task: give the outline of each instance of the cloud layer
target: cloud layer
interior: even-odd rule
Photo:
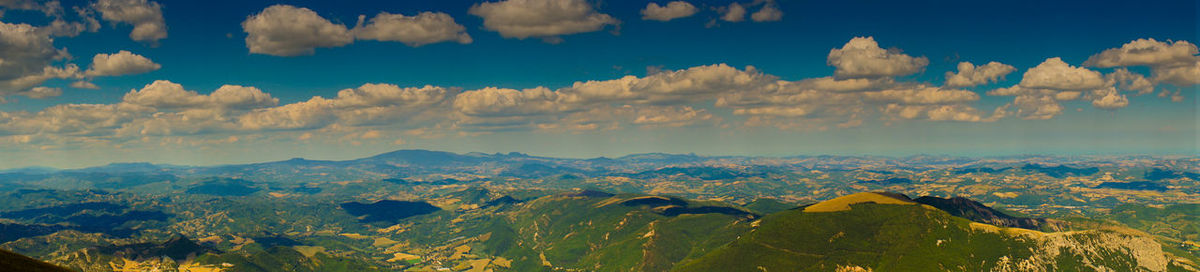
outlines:
[[[888,123],[912,120],[951,122],[993,122],[1008,118],[1043,120],[1062,115],[1069,102],[1114,112],[1138,101],[1131,98],[1156,92],[1164,86],[1191,86],[1200,83],[1200,56],[1195,45],[1186,41],[1137,40],[1100,52],[1076,65],[1054,56],[1020,73],[1020,80],[1005,79],[1021,69],[1001,62],[959,62],[955,71],[945,71],[942,85],[917,79],[931,64],[928,58],[885,47],[870,36],[853,38],[825,55],[833,74],[789,80],[751,66],[737,67],[720,63],[604,79],[578,81],[565,86],[516,88],[495,85],[465,90],[448,86],[402,86],[376,82],[338,91],[334,95],[284,103],[266,91],[251,86],[225,85],[206,93],[163,79],[126,92],[119,102],[108,104],[61,104],[34,111],[0,112],[0,140],[61,146],[98,143],[118,145],[154,137],[240,137],[272,133],[339,134],[355,140],[382,139],[387,131],[418,131],[422,133],[465,134],[512,130],[534,130],[552,132],[693,126],[752,127],[804,130],[856,127],[872,121]],[[402,43],[413,48],[438,43],[473,43],[466,27],[444,12],[421,12],[410,15],[381,12],[372,16],[360,15],[352,28],[304,7],[273,5],[247,17],[242,23],[250,53],[280,56],[308,55],[320,48],[342,47],[359,40]],[[63,89],[47,82],[58,78],[72,88],[97,89],[90,81],[96,77],[141,74],[161,69],[163,65],[127,50],[93,55],[89,67],[82,71],[65,49],[54,47],[54,38],[92,31],[92,23],[55,20],[44,27],[0,22],[0,97],[15,95],[41,99],[63,95]],[[566,35],[599,31],[619,25],[621,21],[599,11],[588,1],[509,0],[475,4],[468,12],[483,19],[483,28],[513,39],[539,38],[554,43]],[[133,25],[132,39],[152,44],[167,37],[160,5],[146,0],[101,0],[90,6],[105,21]],[[721,21],[782,21],[783,13],[773,0],[718,6]],[[683,0],[664,4],[650,3],[640,13],[644,20],[667,21],[696,15],[701,9]],[[3,2],[5,6],[61,14],[61,6],[29,2]],[[1004,105],[980,103],[990,95]],[[1164,91],[1160,95],[1176,100],[1183,95]]]

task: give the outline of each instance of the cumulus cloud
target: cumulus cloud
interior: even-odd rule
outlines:
[[[502,88],[489,87],[483,89],[461,92],[455,99],[453,105],[457,111],[468,116],[481,117],[504,117],[534,115],[559,112],[563,109],[556,102],[559,94],[545,87],[532,88],[521,90]]]
[[[764,3],[762,8],[758,11],[750,15],[751,19],[755,22],[765,22],[778,21],[782,20],[783,13],[776,5],[774,1],[769,1]]]
[[[324,48],[344,46],[353,42],[354,36],[346,26],[333,23],[319,15],[310,9],[288,5],[274,5],[264,9],[260,13],[249,16],[242,24],[243,29],[248,35],[245,39],[246,44],[251,53],[255,53],[279,56],[287,56],[312,55],[318,47]]]
[[[1043,120],[1050,119],[1062,113],[1063,108],[1059,101],[1067,101],[1079,99],[1083,95],[1083,91],[1064,91],[1048,89],[1039,89],[1025,88],[1018,85],[1005,88],[998,88],[987,92],[987,95],[996,96],[1014,96],[1013,102],[1008,103],[1003,107],[1016,107],[1015,116],[1028,120]]]
[[[924,105],[937,104],[953,104],[967,102],[971,102],[979,100],[979,95],[970,91],[927,86],[915,86],[917,87],[891,89],[887,89],[875,92],[867,92],[862,94],[863,98],[889,103]]]
[[[1115,89],[1110,88],[1102,92],[1105,94],[1093,100],[1092,103],[1094,107],[1107,110],[1113,110],[1126,107],[1129,103],[1129,102],[1126,96],[1118,93]]]
[[[52,21],[48,26],[42,27],[47,29],[51,36],[66,37],[74,37],[85,31],[96,31],[88,28],[84,23],[76,22],[69,22],[59,18]]]
[[[299,133],[337,133],[354,140],[389,138],[392,131],[415,130],[427,133],[457,132],[463,134],[512,129],[573,132],[627,128],[675,127],[702,124],[728,125],[727,121],[739,122],[744,126],[771,126],[783,129],[823,129],[859,126],[873,117],[887,122],[914,120],[961,122],[989,122],[1012,116],[1024,119],[1050,119],[1061,114],[1067,101],[1079,101],[1105,111],[1128,107],[1132,95],[1152,93],[1157,80],[1120,67],[1107,74],[1068,64],[1055,57],[1027,70],[1018,84],[986,92],[990,96],[1014,96],[1012,101],[990,112],[976,108],[982,94],[960,88],[995,82],[1016,69],[996,62],[980,65],[960,63],[957,71],[946,73],[946,83],[941,86],[895,78],[921,71],[928,61],[879,47],[872,38],[855,38],[841,48],[832,49],[828,64],[836,69],[833,75],[787,81],[749,66],[740,69],[722,63],[671,70],[657,70],[644,75],[575,82],[559,88],[538,87],[522,89],[488,87],[465,91],[437,86],[405,87],[389,84],[368,84],[341,90],[331,97],[316,96],[304,101],[280,105],[279,100],[254,87],[227,85],[205,95],[168,81],[157,81],[129,92],[116,104],[63,104],[35,112],[0,112],[0,135],[22,141],[37,141],[41,138],[57,137],[60,143],[76,143],[86,140],[119,142],[149,136],[183,135],[212,138],[213,144],[269,131],[295,131]],[[36,84],[6,93],[45,98],[59,94],[61,90]],[[32,67],[48,69],[65,77],[83,78],[79,71],[51,66],[54,53],[35,58],[52,60]],[[43,32],[29,41],[36,43],[50,38]],[[1179,93],[1162,92],[1163,96],[1179,97]],[[87,81],[78,81],[73,86],[87,87]],[[31,46],[57,52],[52,46]],[[724,113],[732,114],[730,121],[719,117]]]
[[[776,78],[757,71],[752,67],[742,70],[723,64],[694,67],[675,71],[666,71],[649,75],[644,77],[628,76],[612,80],[577,82],[568,87],[557,90],[562,102],[569,104],[586,104],[608,102],[645,103],[654,104],[711,99],[718,94],[738,90],[762,87],[775,83]]]
[[[621,22],[610,15],[597,12],[592,5],[585,0],[506,0],[498,2],[486,2],[473,5],[468,12],[483,19],[484,28],[499,33],[502,37],[522,39],[531,38],[541,38],[552,43],[560,41],[559,36],[563,35],[599,31],[610,25],[617,25]]]
[[[442,87],[431,86],[417,87],[401,87],[390,84],[365,84],[357,88],[340,90],[335,97],[329,99],[317,96],[305,101],[274,107],[255,110],[248,113],[238,120],[239,126],[245,129],[292,129],[319,128],[336,122],[348,125],[378,125],[393,122],[414,122],[426,117],[418,116],[442,104],[450,90]]]
[[[167,27],[164,20],[161,6],[157,2],[144,0],[99,0],[91,5],[92,7],[99,12],[103,20],[114,23],[122,23],[132,25],[133,28],[130,34],[130,38],[136,41],[154,43],[162,39],[167,38]]]
[[[698,12],[698,8],[691,4],[685,1],[672,1],[663,6],[656,3],[648,3],[646,7],[641,10],[642,18],[644,20],[669,21],[675,19],[692,16]]]
[[[1149,39],[1138,39],[1125,44],[1118,48],[1108,49],[1088,58],[1083,65],[1104,68],[1122,66],[1156,66],[1190,62],[1195,60],[1196,56],[1199,52],[1197,46],[1186,41],[1176,41],[1172,43],[1158,41],[1151,38]]]
[[[354,35],[357,39],[364,40],[391,41],[400,42],[413,47],[442,42],[453,41],[463,44],[472,43],[472,38],[465,32],[465,27],[457,23],[449,14],[438,12],[422,12],[414,16],[406,16],[402,14],[393,14],[382,12],[369,20],[367,24],[362,24],[366,16],[360,16],[358,24],[353,30]]]
[[[89,77],[102,76],[115,76],[144,73],[157,70],[162,66],[143,56],[132,53],[128,51],[122,50],[117,53],[111,54],[98,54],[94,56],[91,66],[84,74]]]
[[[76,82],[72,82],[69,86],[73,88],[86,89],[99,89],[99,86],[98,86],[93,83],[86,81],[74,81]]]
[[[1106,82],[1099,72],[1090,70],[1085,68],[1072,66],[1062,61],[1061,58],[1056,57],[1047,59],[1036,67],[1030,69],[1025,72],[1019,85],[1025,88],[1080,91],[1081,90],[1092,90],[1102,88],[1106,86]]]
[[[636,111],[636,117],[632,123],[646,127],[675,127],[688,125],[696,122],[714,119],[713,115],[709,113],[704,109],[698,109],[688,106],[669,106],[667,107],[644,107]]]
[[[969,62],[960,62],[957,67],[959,73],[950,72],[946,72],[946,80],[944,85],[951,87],[969,87],[994,82],[1017,69],[1013,66],[993,61],[981,66],[976,66]]]
[[[991,90],[986,94],[996,96],[1015,96],[1014,101],[1007,105],[1016,108],[1016,115],[1024,119],[1034,119],[1041,120],[1050,119],[1062,113],[1061,101],[1084,100],[1091,101],[1094,107],[1106,110],[1114,110],[1128,106],[1129,102],[1127,95],[1120,93],[1120,90],[1132,91],[1143,94],[1153,90],[1148,81],[1142,76],[1123,69],[1119,69],[1107,75],[1081,67],[1071,66],[1057,57],[1048,59],[1037,66],[1026,71],[1020,83],[1015,86]]]
[[[1197,46],[1186,41],[1163,42],[1152,39],[1138,39],[1125,44],[1118,48],[1107,49],[1098,54],[1092,56],[1083,64],[1090,66],[1105,68],[1109,67],[1146,66],[1150,67],[1153,81],[1172,84],[1178,86],[1187,86],[1200,84],[1200,58]]]
[[[734,2],[729,5],[718,10],[722,15],[720,19],[727,22],[740,22],[744,21],[747,12],[744,6],[736,2]]]
[[[749,67],[745,71],[723,64],[716,64],[671,71],[663,71],[642,77],[630,76],[614,79],[575,82],[569,86],[557,89],[540,87],[521,90],[492,87],[462,92],[455,97],[453,104],[456,112],[460,114],[459,124],[488,129],[510,129],[535,125],[543,129],[586,129],[615,128],[625,124],[649,126],[679,126],[693,123],[681,121],[682,116],[689,120],[711,120],[711,114],[700,109],[675,107],[680,104],[710,101],[725,93],[739,91],[752,91],[756,88],[771,88],[779,81],[774,76],[766,75]]]
[[[1055,99],[1049,96],[1018,95],[1011,104],[1017,108],[1017,115],[1024,119],[1031,120],[1045,120],[1050,119],[1060,114],[1063,108]]]
[[[52,36],[47,29],[35,27],[27,24],[12,24],[0,22],[0,96],[28,91],[50,79],[60,78],[79,78],[80,74],[77,66],[73,64],[64,64],[56,67],[55,63],[70,57],[65,49],[54,48]]]
[[[164,80],[159,80],[145,86],[139,90],[132,90],[123,96],[123,102],[147,107],[171,109],[188,108],[212,108],[235,109],[249,109],[273,106],[277,104],[278,100],[256,88],[233,85],[225,85],[208,95],[200,94],[194,91],[185,90],[182,85]]]
[[[139,89],[130,91],[117,104],[64,104],[48,108],[36,113],[17,112],[11,113],[0,112],[0,134],[23,135],[54,138],[63,143],[76,143],[84,139],[117,142],[134,140],[146,136],[192,136],[244,134],[255,135],[265,131],[304,129],[320,129],[345,132],[375,126],[398,126],[428,119],[428,115],[447,116],[438,112],[448,89],[432,86],[403,88],[388,84],[366,84],[357,88],[342,90],[333,98],[314,97],[310,100],[277,106],[278,100],[254,87],[225,85],[209,94],[200,94],[168,81],[157,81]]]
[[[1154,81],[1169,83],[1178,86],[1190,86],[1200,84],[1200,57],[1197,60],[1192,62],[1171,66],[1155,67],[1152,71]]]
[[[0,0],[0,7],[17,10],[34,10],[43,12],[46,15],[55,15],[62,12],[61,4],[57,1],[20,0]]]
[[[855,37],[841,48],[831,50],[827,59],[827,63],[835,68],[834,76],[838,78],[871,78],[910,75],[922,71],[929,62],[925,57],[914,57],[901,53],[897,50],[887,50],[879,47],[878,43],[871,37]]]
[[[60,96],[62,92],[60,88],[54,88],[39,86],[40,87],[35,87],[27,91],[18,94],[31,98],[36,99],[41,99]]]
[[[1155,84],[1141,74],[1132,72],[1127,69],[1119,68],[1110,73],[1105,75],[1105,78],[1111,82],[1110,84],[1117,84],[1119,89],[1129,91],[1134,91],[1139,95],[1148,94],[1153,92],[1155,88]]]

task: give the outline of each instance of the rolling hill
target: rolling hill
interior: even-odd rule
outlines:
[[[954,216],[940,209],[899,198],[892,194],[859,193],[815,204],[803,209],[788,210],[764,217],[758,227],[729,244],[678,267],[677,271],[1091,271],[1183,271],[1184,267],[1195,268],[1163,252],[1161,246],[1146,234],[1126,229],[1111,228],[1066,232],[1044,232],[1015,228],[998,227]]]

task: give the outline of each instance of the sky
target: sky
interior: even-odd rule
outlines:
[[[1194,1],[1107,2],[1103,1],[790,1],[786,0],[706,1],[475,0],[471,1],[296,1],[0,0],[0,168],[39,166],[70,168],[125,162],[212,165],[289,159],[353,159],[398,149],[426,149],[459,152],[521,152],[536,155],[581,158],[655,152],[768,156],[832,154],[903,156],[921,154],[975,156],[1026,154],[1069,155],[1106,154],[1196,154],[1200,73],[1198,4]]]

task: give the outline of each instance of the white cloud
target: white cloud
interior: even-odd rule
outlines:
[[[643,21],[644,20],[669,21],[675,19],[692,16],[698,12],[698,8],[691,4],[685,1],[672,1],[663,6],[661,6],[656,3],[648,3],[646,7],[641,12]]]
[[[987,92],[991,96],[1014,96],[1013,101],[988,112],[977,109],[981,94],[957,88],[994,82],[1015,70],[1010,66],[994,62],[979,66],[960,62],[958,72],[947,73],[947,83],[943,86],[901,81],[894,77],[924,70],[927,60],[880,48],[871,38],[856,38],[841,48],[831,50],[829,64],[842,74],[789,81],[748,66],[742,70],[722,63],[602,80],[581,81],[556,89],[541,87],[522,89],[487,87],[468,91],[434,86],[404,87],[388,84],[368,84],[339,91],[331,98],[319,97],[279,106],[278,100],[257,88],[227,85],[205,95],[168,81],[157,81],[126,94],[121,102],[109,105],[65,104],[35,112],[0,112],[0,133],[15,140],[28,141],[57,137],[61,144],[85,140],[121,142],[148,136],[189,135],[224,141],[235,134],[240,140],[269,131],[299,130],[288,138],[304,133],[335,133],[357,139],[391,139],[391,132],[407,130],[468,134],[511,129],[573,132],[610,129],[668,127],[707,124],[727,126],[721,114],[732,114],[730,121],[746,126],[770,126],[786,129],[822,129],[858,126],[875,117],[886,122],[913,120],[964,122],[992,122],[1011,115],[1024,119],[1049,119],[1062,114],[1065,101],[1088,101],[1096,108],[1111,111],[1129,106],[1131,93],[1143,94],[1153,90],[1154,80],[1120,67],[1107,74],[1069,65],[1054,57],[1025,72],[1020,84]],[[54,88],[33,86],[10,93],[48,98],[62,91]],[[69,77],[72,72],[65,68],[52,71]]]
[[[1107,49],[1098,54],[1091,56],[1084,65],[1099,67],[1147,66],[1151,68],[1152,80],[1156,82],[1168,83],[1178,86],[1188,86],[1200,84],[1200,58],[1197,46],[1186,41],[1162,42],[1152,39],[1138,39],[1125,44],[1118,48]]]
[[[1083,96],[1083,92],[1077,91],[1060,91],[1062,92],[1053,93],[1054,100],[1063,101],[1069,101],[1078,99]]]
[[[38,86],[33,88],[28,91],[19,93],[19,94],[35,99],[41,99],[60,96],[62,92],[60,88],[54,88]]]
[[[740,3],[734,2],[726,7],[719,8],[719,12],[723,14],[720,18],[721,20],[729,22],[740,22],[744,21],[747,12],[745,8]]]
[[[1154,83],[1147,79],[1144,75],[1132,72],[1124,68],[1119,68],[1110,73],[1105,75],[1106,79],[1116,84],[1121,90],[1134,91],[1139,95],[1153,93],[1155,87]]]
[[[1123,69],[1119,69],[1106,76],[1098,72],[1081,67],[1072,66],[1055,57],[1047,59],[1037,66],[1026,71],[1018,85],[1007,88],[999,88],[988,92],[989,95],[1000,96],[1016,96],[1010,105],[1017,108],[1016,116],[1026,119],[1049,119],[1061,114],[1063,108],[1060,102],[1082,99],[1091,101],[1093,106],[1100,109],[1111,110],[1126,107],[1129,102],[1127,96],[1118,92],[1118,88],[1142,93],[1153,90],[1146,78]]]
[[[144,136],[162,136],[183,135],[203,138],[207,135],[256,134],[262,131],[297,129],[325,129],[350,132],[358,127],[383,126],[401,126],[429,119],[431,115],[445,118],[446,114],[435,113],[440,111],[447,89],[439,87],[402,88],[388,84],[366,84],[358,88],[342,90],[334,99],[315,97],[307,101],[278,106],[278,100],[256,88],[232,85],[225,85],[210,94],[200,94],[168,81],[158,81],[127,93],[121,102],[114,104],[64,104],[50,107],[36,113],[16,112],[0,112],[0,134],[30,136],[39,139],[51,139],[66,144],[79,144],[85,141],[95,141],[115,143],[139,139]],[[38,88],[38,92],[49,91]]]
[[[1196,59],[1195,55],[1199,53],[1197,46],[1186,41],[1176,41],[1172,43],[1161,42],[1151,38],[1149,39],[1138,39],[1125,44],[1118,48],[1108,49],[1087,59],[1083,65],[1104,68],[1122,66],[1156,66],[1190,62]]]
[[[28,0],[0,0],[0,7],[17,10],[34,10],[43,12],[46,15],[55,15],[60,14],[63,10],[59,1]],[[3,10],[0,10],[0,15],[2,15]]]
[[[959,73],[946,72],[946,78],[945,85],[949,87],[969,87],[994,82],[1017,69],[1013,66],[993,61],[981,66],[976,66],[969,62],[960,62],[957,67]]]
[[[1011,104],[1017,108],[1017,115],[1024,119],[1031,120],[1045,120],[1050,119],[1058,115],[1062,112],[1063,108],[1055,99],[1049,96],[1018,95]]]
[[[1163,82],[1172,84],[1178,86],[1190,86],[1200,84],[1200,58],[1194,61],[1173,66],[1168,66],[1156,67],[1152,69],[1153,80],[1157,82]]]
[[[927,111],[930,120],[941,121],[979,122],[984,120],[974,108],[960,105],[943,105],[941,106],[937,106]]]
[[[69,86],[73,88],[86,89],[99,89],[99,86],[87,81],[74,81],[76,82],[72,82]]]
[[[314,53],[316,48],[340,47],[353,42],[354,36],[346,26],[333,23],[309,9],[287,5],[274,5],[264,9],[259,13],[248,17],[242,24],[243,30],[249,35],[244,39],[251,53],[255,53],[279,56],[287,56],[310,55]]]
[[[278,100],[256,88],[233,85],[225,85],[208,95],[200,94],[194,91],[185,90],[182,85],[164,80],[159,80],[147,85],[139,90],[132,90],[123,97],[123,102],[148,107],[170,109],[197,108],[240,109],[250,109],[268,107],[276,105]]]
[[[238,109],[251,109],[278,105],[278,99],[271,97],[271,95],[264,92],[257,88],[235,85],[223,85],[207,96],[209,101],[210,107]]]
[[[521,39],[532,38],[542,38],[549,42],[555,42],[560,41],[559,36],[564,35],[598,31],[609,25],[618,25],[620,21],[607,14],[597,12],[592,5],[585,0],[506,0],[498,2],[486,2],[473,5],[469,10],[470,14],[483,18],[485,28],[497,32],[503,37]]]
[[[238,119],[239,128],[252,130],[309,129],[320,128],[332,123],[336,117],[332,112],[331,101],[320,97],[314,97],[309,100],[250,112]]]
[[[758,11],[750,15],[751,19],[755,22],[767,22],[778,21],[782,20],[783,13],[776,5],[773,1],[769,1],[764,3],[762,8]]]
[[[90,68],[84,74],[89,77],[102,76],[115,76],[144,73],[157,70],[162,66],[143,56],[132,53],[128,51],[122,50],[117,53],[111,54],[98,54],[93,57],[93,61]]]
[[[1115,89],[1110,88],[1110,89],[1104,92],[1104,95],[1097,98],[1092,101],[1093,106],[1097,108],[1108,110],[1112,110],[1126,107],[1129,103],[1129,102],[1126,96],[1118,93]]]
[[[252,111],[239,119],[240,126],[246,129],[290,129],[319,128],[336,122],[346,125],[378,125],[394,123],[417,122],[424,118],[432,118],[421,115],[432,114],[443,101],[450,90],[440,87],[431,86],[402,88],[391,84],[365,84],[357,88],[340,90],[334,98],[314,97],[306,101]]]
[[[839,79],[832,77],[821,77],[819,78],[813,78],[792,82],[796,88],[805,89],[812,89],[836,92],[846,92],[873,91],[894,85],[896,82],[890,78],[859,78]]]
[[[699,121],[709,120],[715,117],[703,109],[698,109],[688,106],[661,106],[659,107],[647,107],[639,108],[636,112],[636,118],[631,122],[638,125],[653,127],[661,126],[666,127],[675,127],[689,125]]]
[[[875,92],[868,92],[862,93],[863,97],[869,100],[873,100],[888,103],[925,105],[938,104],[953,104],[977,101],[980,98],[978,94],[970,91],[926,86],[918,86],[907,88],[887,89]]]
[[[390,84],[371,84],[369,83],[353,89],[345,89],[338,92],[334,100],[333,105],[339,107],[367,107],[391,105],[402,105],[420,107],[433,105],[442,101],[449,90],[444,88],[427,85],[423,87],[412,87],[402,88],[396,85]]]
[[[360,16],[358,25],[352,30],[356,38],[362,40],[397,41],[413,47],[448,41],[453,41],[463,44],[471,43],[472,39],[465,31],[465,27],[457,23],[449,14],[438,12],[422,12],[414,16],[407,16],[400,14],[393,14],[382,12],[370,19],[368,24],[363,25],[364,16]]]
[[[699,66],[681,70],[660,72],[643,77],[628,76],[612,80],[577,82],[568,87],[557,90],[562,102],[569,104],[587,104],[605,102],[647,103],[668,103],[682,101],[694,101],[710,99],[717,94],[775,84],[777,78],[763,74],[750,67],[743,71],[724,64]]]
[[[555,102],[559,98],[556,92],[544,87],[533,88],[521,90],[502,88],[489,87],[482,89],[462,92],[455,97],[453,105],[457,111],[469,116],[482,117],[504,117],[534,115],[554,113],[563,111],[561,106]]]
[[[55,66],[54,63],[71,57],[64,49],[58,49],[53,46],[53,41],[47,29],[35,27],[27,24],[12,24],[0,22],[0,96],[27,91],[50,79],[59,78],[78,78],[80,75],[78,67],[73,64],[65,64],[61,66]]]
[[[838,78],[872,78],[909,75],[922,71],[929,62],[925,57],[912,57],[894,50],[887,50],[879,47],[877,42],[871,37],[855,37],[839,49],[831,49],[826,62],[836,68],[834,76]]]
[[[162,39],[167,38],[167,27],[164,20],[161,6],[157,2],[144,0],[99,0],[91,6],[101,14],[101,18],[107,21],[115,23],[124,23],[133,25],[133,29],[130,34],[130,38],[136,41],[154,43]]]
[[[54,20],[47,26],[42,28],[47,29],[51,36],[68,37],[74,37],[85,31],[96,31],[88,28],[84,23],[76,22],[68,22],[60,18]],[[88,18],[93,20],[92,18]]]
[[[1107,82],[1099,72],[1094,71],[1081,67],[1072,66],[1062,61],[1061,58],[1055,57],[1047,59],[1036,67],[1030,69],[1025,72],[1019,85],[1024,88],[1043,89],[1061,90],[1066,91],[1079,91],[1100,89],[1106,87]]]
[[[127,104],[61,104],[46,108],[34,114],[18,113],[19,117],[13,118],[1,130],[29,135],[36,134],[47,134],[71,137],[100,138],[112,136],[116,129],[128,124],[138,115],[148,113],[147,109]]]

